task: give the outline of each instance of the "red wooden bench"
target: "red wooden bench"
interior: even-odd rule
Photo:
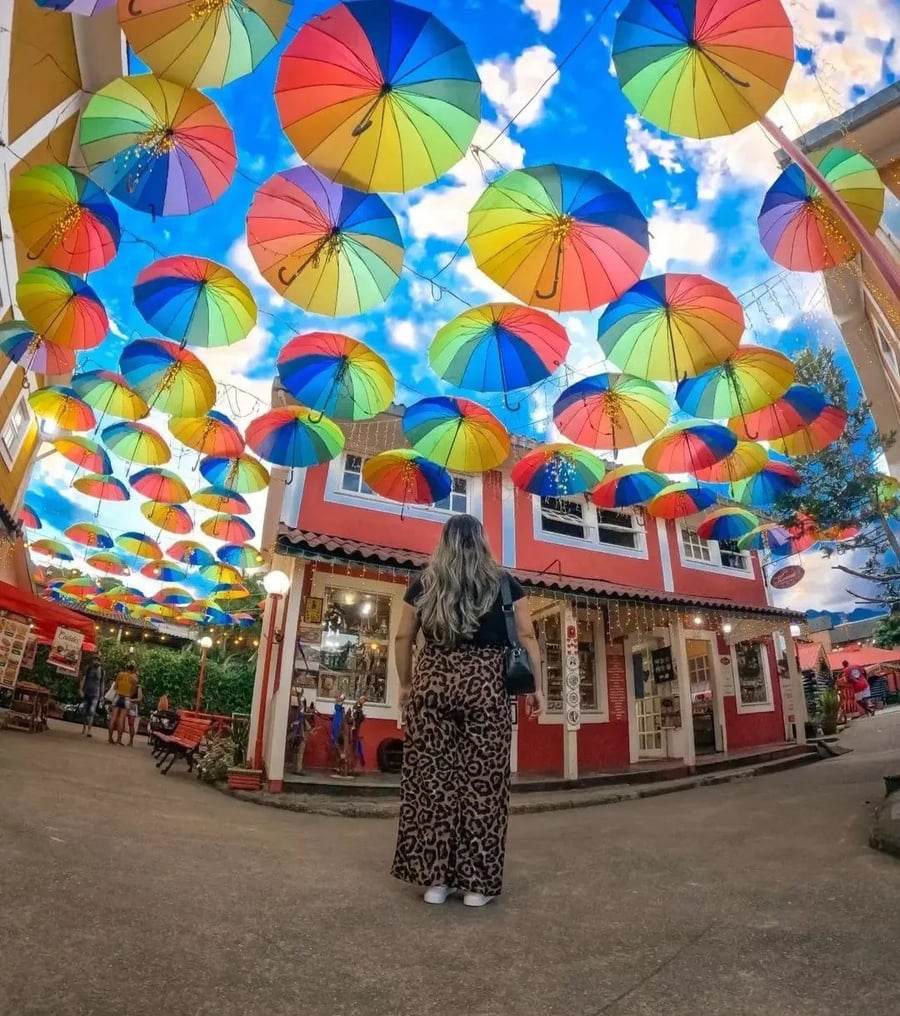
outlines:
[[[163,774],[167,773],[177,759],[182,758],[187,762],[188,772],[192,771],[194,762],[204,738],[212,726],[211,720],[189,717],[182,717],[171,734],[158,733],[154,735],[154,754],[160,756],[156,766]]]

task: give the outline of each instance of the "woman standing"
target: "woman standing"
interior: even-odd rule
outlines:
[[[407,592],[394,646],[406,726],[401,787],[400,823],[392,874],[397,878],[426,888],[425,902],[442,904],[453,889],[463,891],[466,906],[481,907],[501,893],[508,815],[511,720],[504,670],[504,650],[508,644],[501,580],[509,581],[518,640],[528,653],[535,676],[541,674],[539,652],[522,586],[499,569],[491,554],[480,521],[465,514],[449,519],[428,566]],[[529,715],[538,715],[544,707],[540,690],[526,699]],[[425,646],[417,653],[413,672],[413,646],[421,630]]]

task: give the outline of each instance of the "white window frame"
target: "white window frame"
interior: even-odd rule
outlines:
[[[648,543],[646,526],[637,525],[637,514],[623,509],[619,514],[631,516],[636,546],[631,548],[601,542],[599,538],[599,519],[597,507],[588,498],[577,496],[558,498],[583,504],[582,517],[586,534],[583,538],[561,534],[545,532],[542,523],[542,506],[540,497],[532,497],[533,532],[535,541],[590,551],[595,553],[626,557],[634,559],[648,559]]]
[[[686,552],[684,539],[687,531],[696,532],[695,527],[682,520],[678,520],[677,542],[680,562],[682,566],[687,569],[719,574],[723,574],[746,580],[755,580],[756,576],[752,556],[748,551],[728,552],[736,554],[740,553],[746,563],[747,567],[743,569],[734,568],[723,565],[720,544],[714,540],[705,540],[710,553],[710,562],[705,562],[689,556]]]
[[[581,723],[586,725],[609,722],[608,690],[606,676],[607,670],[606,639],[604,622],[602,616],[597,616],[592,623],[594,646],[594,680],[598,705],[596,709],[581,711]],[[561,725],[565,723],[565,709],[558,711],[550,712],[546,710],[538,717],[538,723],[545,725]],[[561,642],[565,641],[565,602],[561,602],[558,608]],[[565,658],[564,646],[561,645],[560,654],[564,665]],[[542,686],[546,692],[546,678],[542,673]],[[552,612],[547,610],[542,616]]]
[[[748,714],[774,712],[775,708],[768,648],[766,643],[753,640],[746,640],[753,642],[759,650],[767,698],[765,703],[743,703],[741,694],[740,677],[738,669],[737,644],[732,644],[730,649],[736,708],[737,714]]]
[[[12,469],[17,461],[26,440],[33,421],[25,390],[24,388],[13,403],[8,416],[0,428],[0,455],[8,469]],[[13,435],[13,445],[7,444],[6,435],[6,430],[13,423],[14,415],[18,412],[24,413],[24,423],[21,429]]]

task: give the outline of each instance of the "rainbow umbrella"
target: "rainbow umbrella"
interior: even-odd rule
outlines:
[[[222,583],[237,583],[241,581],[242,577],[240,572],[235,566],[225,563],[217,563],[203,566],[199,572],[200,576],[204,579],[217,584]]]
[[[153,580],[169,582],[179,582],[185,579],[187,572],[172,561],[150,561],[143,565],[140,570],[141,574]]]
[[[168,504],[183,504],[190,500],[191,496],[189,489],[180,476],[168,470],[160,468],[147,468],[131,476],[129,482],[133,489],[151,501],[160,502]]]
[[[157,541],[142,533],[133,531],[124,533],[118,536],[115,541],[118,547],[126,553],[142,558],[159,561],[163,559],[163,553]]]
[[[65,544],[58,540],[46,538],[42,538],[31,542],[28,547],[34,553],[65,561],[70,561],[74,560],[73,555]]]
[[[191,214],[214,203],[231,184],[237,161],[233,132],[214,102],[199,92],[148,74],[117,78],[92,94],[82,114],[79,132],[80,150],[92,179],[129,207],[158,216]]]
[[[25,320],[46,339],[70,350],[83,350],[97,347],[108,334],[109,321],[106,311],[94,290],[77,276],[48,267],[35,267],[21,274],[16,285],[16,301]]]
[[[304,161],[341,183],[366,191],[407,191],[435,181],[465,156],[481,119],[481,87],[478,74],[462,41],[431,13],[393,0],[340,3],[307,22],[282,54],[275,86],[275,99],[283,130]]]
[[[758,518],[750,512],[736,507],[723,507],[711,511],[697,527],[697,533],[703,539],[714,540],[718,542],[727,541],[735,541],[753,531],[759,524]]]
[[[610,449],[615,453],[618,449],[642,444],[654,438],[667,424],[671,411],[668,396],[653,383],[627,374],[599,374],[584,379],[565,389],[554,405],[553,412],[554,420],[561,433],[575,443],[598,449]]]
[[[278,172],[258,188],[247,215],[247,241],[251,253],[264,278],[280,295],[309,312],[335,317],[359,314],[383,304],[397,283],[403,264],[403,242],[395,217],[380,196],[363,194],[331,182],[307,165]]]
[[[728,426],[742,438],[749,438],[750,433],[756,435],[754,439],[769,441],[786,437],[811,424],[822,412],[826,405],[825,397],[818,390],[806,385],[795,384],[790,387],[781,398],[772,404],[743,417],[738,416],[728,420]]]
[[[182,255],[160,259],[142,270],[136,280],[133,291],[135,307],[152,328],[171,339],[197,347],[214,347],[230,345],[245,338],[257,322],[257,305],[248,287],[229,269],[209,259]]]
[[[128,491],[124,484],[114,476],[105,474],[89,473],[75,479],[72,483],[72,487],[89,498],[95,498],[99,501],[121,502],[129,500],[130,496]]]
[[[771,404],[783,396],[794,381],[795,365],[781,352],[754,345],[741,345],[724,361],[698,377],[686,378],[679,383],[675,397],[676,401],[683,411],[695,417],[714,419],[727,419],[733,416],[744,416]]]
[[[743,551],[750,550],[780,550],[790,546],[791,536],[787,529],[776,523],[763,523],[758,525],[737,540],[738,549]]]
[[[55,439],[52,443],[55,449],[67,459],[86,471],[107,475],[112,473],[112,464],[108,454],[99,443],[90,439],[76,435],[71,435]]]
[[[511,476],[513,483],[522,490],[543,497],[563,497],[593,490],[604,479],[605,465],[597,456],[575,445],[565,444],[546,444],[538,447],[521,458],[512,469]]]
[[[117,0],[34,0],[38,7],[74,15],[91,16],[114,6]]]
[[[223,562],[241,570],[251,570],[264,566],[265,559],[259,550],[247,542],[246,544],[229,544],[219,547],[216,552],[216,556]]]
[[[231,457],[240,456],[245,446],[244,439],[232,421],[225,415],[215,410],[210,410],[203,416],[197,418],[187,417],[172,417],[168,423],[169,430],[176,439],[188,447],[204,455]]]
[[[429,362],[437,375],[455,386],[483,392],[507,392],[529,386],[548,377],[565,361],[571,344],[565,329],[547,314],[511,303],[493,303],[464,311],[438,331],[429,348]]]
[[[794,44],[792,26],[779,0],[684,0],[675,4],[669,0],[630,0],[617,20],[613,49],[614,68],[622,91],[641,116],[670,133],[696,138],[710,138],[734,133],[760,119],[782,95],[794,63]]]
[[[101,587],[92,579],[85,577],[82,577],[68,580],[59,587],[59,592],[68,597],[75,599],[86,599],[101,592]]]
[[[241,518],[222,513],[214,515],[204,520],[200,528],[205,534],[215,539],[229,543],[242,543],[252,540],[255,535],[254,529]]]
[[[235,493],[255,493],[265,488],[269,482],[269,472],[259,461],[248,455],[242,455],[233,458],[214,456],[207,457],[202,460],[199,467],[201,475],[211,484]]]
[[[825,409],[809,424],[789,435],[779,439],[771,441],[770,446],[773,450],[791,458],[795,458],[812,455],[826,448],[840,437],[847,423],[848,415],[844,410],[832,405],[826,405]]]
[[[134,0],[119,0],[119,20],[130,46],[145,65],[166,80],[191,88],[218,88],[251,73],[275,46],[286,24],[293,0],[240,0],[236,3],[213,0],[198,4],[195,0],[166,0],[145,6]]]
[[[246,429],[246,440],[251,449],[267,462],[300,468],[318,465],[335,458],[343,450],[345,441],[344,434],[333,421],[302,406],[288,406],[270,410],[252,420]]]
[[[208,412],[216,400],[216,385],[206,367],[193,353],[174,342],[162,339],[139,339],[128,344],[121,353],[119,364],[121,372],[128,384],[144,398],[149,406],[175,417],[198,417]]]
[[[124,377],[120,374],[105,370],[93,370],[74,375],[71,380],[71,386],[86,403],[99,412],[101,420],[109,416],[131,421],[139,420],[148,415],[149,409],[144,399],[130,388]]]
[[[28,397],[29,405],[36,416],[54,424],[61,429],[72,431],[83,431],[93,429],[95,422],[95,417],[90,407],[80,399],[74,390],[68,387],[59,385],[46,387],[32,392]]]
[[[591,493],[591,499],[599,507],[605,509],[617,509],[640,504],[648,501],[662,491],[669,482],[667,477],[637,465],[619,467],[608,472],[602,481]]]
[[[553,164],[508,172],[488,186],[469,213],[467,241],[479,269],[523,303],[558,311],[590,311],[619,297],[639,280],[649,256],[648,223],[631,196],[599,172]]]
[[[120,236],[119,221],[114,206],[105,192],[85,176],[63,165],[39,165],[26,170],[15,178],[10,188],[9,212],[15,234],[26,248],[29,260],[41,260],[62,271],[84,274],[97,270],[110,262],[117,252]]]
[[[795,468],[787,464],[771,460],[766,462],[765,466],[754,475],[737,484],[733,492],[735,499],[744,504],[756,506],[765,506],[773,504],[788,491],[799,486],[802,478]]]
[[[213,563],[215,559],[213,555],[205,545],[191,540],[182,540],[175,543],[169,548],[168,556],[174,560],[189,567],[202,566]]]
[[[334,418],[352,420],[371,418],[386,410],[392,403],[395,392],[394,378],[384,359],[363,343],[346,335],[327,332],[314,332],[293,338],[280,351],[276,363],[280,379],[286,390],[303,405]]]
[[[113,540],[106,529],[98,525],[87,523],[75,523],[64,530],[65,537],[71,541],[90,548],[105,550],[113,548]]]
[[[739,440],[733,451],[718,461],[708,466],[690,470],[700,480],[712,483],[733,484],[757,473],[764,468],[768,460],[768,455],[764,447],[755,442]]]
[[[176,586],[168,586],[160,589],[152,598],[155,603],[163,605],[174,606],[185,606],[189,604],[193,601],[193,596],[184,589]]]
[[[11,320],[0,324],[0,352],[11,361],[22,366],[25,370],[47,376],[71,374],[75,367],[75,353],[71,350],[57,345],[32,329],[26,321]]]
[[[647,502],[646,510],[652,517],[671,519],[688,517],[706,509],[716,502],[717,496],[713,490],[701,486],[695,482],[680,482],[669,484]]]
[[[105,427],[101,434],[101,439],[111,453],[120,458],[133,463],[155,466],[165,463],[171,458],[171,452],[165,441],[158,432],[145,423],[124,421]]]
[[[841,218],[833,211],[816,186],[796,164],[790,164],[766,193],[758,220],[760,242],[775,262],[793,271],[814,272],[825,270],[847,262],[857,253],[858,246],[848,233]],[[809,155],[812,161],[866,229],[874,235],[882,217],[885,200],[885,188],[877,169],[864,155],[841,148],[830,148],[825,151]]]
[[[131,573],[124,561],[118,554],[109,552],[102,552],[87,557],[85,563],[96,570],[110,575],[119,576],[126,576]]]
[[[362,479],[369,488],[386,499],[401,503],[405,509],[406,504],[436,504],[448,498],[452,489],[452,480],[445,468],[429,460],[417,452],[407,449],[396,449],[382,452],[365,460],[363,467]]]
[[[463,398],[433,397],[420,400],[405,410],[402,422],[404,435],[417,452],[432,461],[449,469],[464,472],[482,472],[498,468],[510,455],[510,438],[506,429],[494,415],[477,403]]]
[[[217,512],[225,512],[231,514],[242,515],[249,514],[251,510],[250,505],[242,495],[224,488],[209,486],[192,493],[190,497],[191,501],[207,509]]]
[[[609,305],[600,317],[598,328],[598,340],[605,356],[621,370],[643,378],[665,381],[679,381],[686,377],[698,375],[722,362],[736,350],[745,328],[743,307],[726,287],[703,276],[668,273],[640,281],[619,299]]]
[[[185,535],[193,530],[193,521],[188,513],[181,505],[150,501],[145,501],[140,507],[142,515],[161,530],[180,535]]]
[[[235,612],[232,616],[235,621],[242,627],[247,627],[255,623],[255,619],[253,615],[245,612]]]
[[[241,583],[220,583],[213,587],[210,594],[211,598],[217,600],[239,600],[246,599],[250,594],[249,589]]]
[[[698,469],[703,469],[713,465],[732,453],[737,445],[737,439],[733,432],[718,424],[694,420],[688,420],[668,426],[644,451],[643,461],[645,466],[662,473],[693,473]]]
[[[19,511],[18,518],[21,524],[26,528],[37,530],[41,529],[43,525],[38,515],[32,507],[26,502]]]

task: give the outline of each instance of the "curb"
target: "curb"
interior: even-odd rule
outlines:
[[[900,859],[900,792],[894,792],[878,805],[870,831],[868,843],[870,847]]]

